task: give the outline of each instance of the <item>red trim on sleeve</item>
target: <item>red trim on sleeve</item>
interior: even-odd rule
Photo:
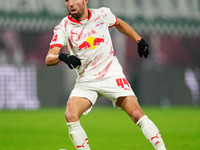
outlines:
[[[114,18],[116,18],[116,22],[111,26],[108,27],[111,28],[116,25],[118,21],[117,17]]]
[[[51,46],[50,44],[50,49],[54,47],[58,47],[62,49],[62,44],[52,44]]]

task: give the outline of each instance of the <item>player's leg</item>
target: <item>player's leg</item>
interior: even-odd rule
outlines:
[[[154,147],[157,150],[166,150],[165,146],[162,139],[161,135],[158,129],[154,123],[146,116],[139,105],[136,97],[134,96],[127,96],[125,97],[119,97],[116,104],[124,110],[139,127],[141,127],[141,129],[143,133],[148,140]]]
[[[67,119],[67,124],[70,137],[73,143],[77,150],[90,150],[88,139],[88,138],[85,132],[80,123],[79,119],[82,114],[91,107],[92,104],[91,103],[88,99],[81,97],[72,97],[68,100],[65,115],[66,121]]]
[[[74,122],[78,121],[80,117],[83,113],[84,112],[90,108],[92,104],[91,101],[86,98],[82,97],[71,97],[68,101],[67,103],[65,115],[66,120],[69,124],[69,122]]]

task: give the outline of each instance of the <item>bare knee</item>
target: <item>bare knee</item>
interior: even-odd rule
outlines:
[[[65,114],[65,117],[68,123],[69,122],[74,122],[78,121],[80,117],[86,110],[90,108],[92,104],[91,103],[87,98],[81,97],[72,97],[68,100]]]
[[[132,110],[130,114],[129,115],[134,122],[137,123],[139,119],[143,116],[144,116],[144,113],[142,111],[138,110]]]
[[[119,97],[117,103],[118,107],[119,106],[126,111],[126,112],[131,118],[136,124],[138,120],[143,116],[144,116],[144,113],[139,105],[139,104],[136,97],[134,96],[129,96],[125,97]]]
[[[65,117],[67,122],[75,122],[79,120],[79,116],[78,115],[76,110],[75,112],[75,109],[71,103],[73,103],[69,100],[67,103],[67,105],[65,113]]]
[[[66,111],[65,113],[65,117],[67,122],[75,122],[79,120],[79,116],[76,114],[70,111]]]

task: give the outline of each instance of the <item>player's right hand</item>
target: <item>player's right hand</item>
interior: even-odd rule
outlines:
[[[141,41],[139,41],[138,46],[138,53],[140,57],[145,56],[143,57],[147,58],[149,54],[149,49],[148,51],[149,46],[148,45],[144,39],[141,39]]]
[[[76,68],[77,66],[81,65],[81,62],[79,58],[73,55],[66,54],[64,53],[60,53],[58,58],[62,61],[66,63],[70,69]]]

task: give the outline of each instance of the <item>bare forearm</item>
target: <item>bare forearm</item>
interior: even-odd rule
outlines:
[[[47,56],[45,62],[47,66],[52,66],[57,65],[60,61],[58,57],[59,55],[50,54],[48,55]]]
[[[141,39],[141,38],[132,27],[131,27],[125,22],[118,18],[118,24],[115,26],[120,32],[136,41],[138,43]]]

